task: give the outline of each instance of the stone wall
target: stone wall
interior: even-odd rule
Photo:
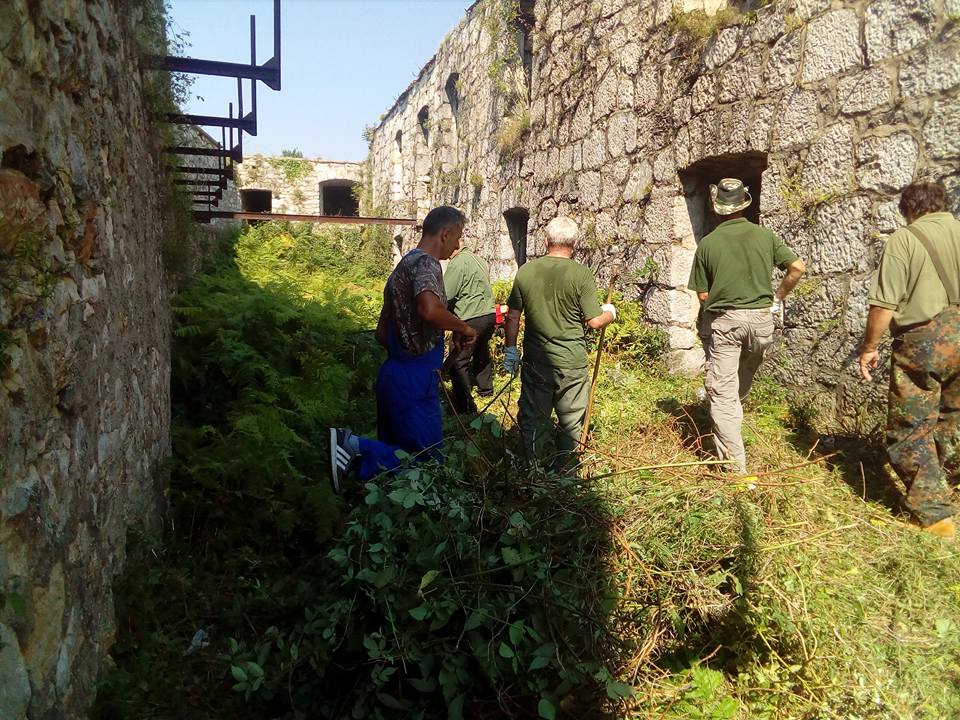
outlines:
[[[321,212],[321,199],[323,186],[350,187],[361,182],[363,166],[357,163],[316,159],[254,155],[247,157],[237,169],[237,180],[241,193],[245,190],[269,190],[272,197],[272,212],[298,214],[332,214]]]
[[[881,387],[860,384],[854,373],[855,346],[865,323],[867,286],[886,235],[903,222],[895,206],[899,190],[915,177],[945,178],[955,203],[960,199],[960,17],[958,0],[781,0],[754,10],[721,2],[597,0],[541,0],[521,4],[521,23],[503,11],[508,0],[483,0],[475,4],[373,133],[370,158],[375,196],[397,211],[422,212],[440,201],[461,204],[471,217],[469,231],[499,277],[510,277],[517,267],[515,207],[529,210],[529,255],[542,252],[542,227],[557,214],[568,214],[582,222],[585,249],[581,254],[604,278],[611,268],[629,269],[620,283],[627,294],[642,298],[649,318],[669,332],[671,365],[695,372],[703,361],[695,326],[699,303],[685,286],[697,241],[715,222],[705,208],[707,184],[728,175],[745,177],[755,197],[754,217],[777,232],[806,259],[810,274],[788,301],[779,351],[768,370],[811,395],[820,416],[837,430],[857,427],[866,396],[879,397]],[[446,87],[451,73],[458,73],[455,113]],[[512,129],[523,128],[527,111],[530,124],[520,143],[509,143]],[[523,71],[522,50],[527,39],[533,50],[529,73]],[[533,18],[532,27],[523,32],[524,10]],[[712,21],[696,7],[719,12]],[[706,41],[696,38],[706,22]]]
[[[158,464],[169,455],[169,373],[170,319],[167,284],[162,258],[161,186],[153,136],[142,101],[142,78],[127,28],[138,27],[140,5],[104,0],[59,0],[55,3],[8,0],[0,4],[0,489],[0,718],[78,718],[93,698],[95,680],[114,633],[111,581],[124,561],[125,536],[131,523],[156,523],[162,503],[162,478]]]

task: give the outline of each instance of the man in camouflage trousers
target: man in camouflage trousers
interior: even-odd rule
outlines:
[[[903,503],[922,527],[939,537],[952,538],[956,532],[954,517],[960,508],[953,504],[945,470],[960,453],[960,223],[947,212],[947,196],[941,183],[914,183],[903,190],[899,206],[908,226],[895,232],[886,243],[869,295],[870,310],[859,361],[862,378],[872,380],[870,370],[878,366],[878,343],[892,322],[893,340],[887,428],[887,446],[890,462],[908,490]]]

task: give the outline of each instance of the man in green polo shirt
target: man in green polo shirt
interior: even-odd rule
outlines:
[[[739,179],[727,178],[709,187],[714,211],[723,221],[701,240],[696,251],[688,287],[696,292],[703,306],[700,334],[705,338],[706,371],[705,388],[709,401],[716,448],[720,458],[728,460],[730,469],[742,473],[746,472],[746,457],[741,433],[743,412],[742,407],[767,348],[773,344],[774,316],[781,312],[782,302],[805,272],[804,263],[774,233],[751,222],[742,213],[753,202],[748,190]],[[788,270],[775,294],[772,287],[771,274],[774,266]]]
[[[493,391],[491,360],[489,344],[495,328],[494,304],[487,263],[466,247],[461,247],[448,263],[443,279],[450,311],[477,331],[476,343],[460,346],[459,337],[454,334],[451,340],[451,349],[447,364],[453,390],[452,402],[457,413],[477,413],[477,408],[472,396],[472,387],[476,384],[480,397],[490,397]]]
[[[580,229],[572,219],[558,216],[546,226],[547,255],[520,266],[508,302],[509,309],[505,329],[504,369],[514,376],[520,366],[520,357],[516,346],[521,315],[526,316],[518,420],[529,458],[546,462],[545,449],[552,434],[552,411],[556,412],[559,428],[556,444],[556,465],[570,464],[577,448],[587,406],[590,380],[588,370],[585,328],[599,329],[616,319],[616,308],[611,304],[600,305],[597,298],[597,286],[591,270],[571,259]]]
[[[892,234],[886,244],[868,296],[870,308],[859,360],[862,378],[872,380],[870,370],[878,367],[878,343],[892,324],[893,342],[887,428],[887,448],[891,464],[907,488],[904,505],[923,528],[940,537],[951,538],[957,533],[954,518],[960,509],[953,503],[946,473],[950,469],[957,474],[960,463],[960,224],[947,210],[947,197],[942,184],[917,182],[903,189],[898,207],[909,225]]]

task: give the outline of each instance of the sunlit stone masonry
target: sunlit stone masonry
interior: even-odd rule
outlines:
[[[671,367],[696,373],[703,357],[695,326],[699,303],[685,286],[696,244],[715,224],[707,205],[706,186],[724,176],[741,176],[753,192],[752,219],[775,230],[806,259],[810,274],[788,301],[780,342],[766,369],[803,393],[820,425],[834,432],[861,428],[881,386],[861,384],[854,374],[855,347],[865,322],[867,282],[887,235],[903,222],[895,206],[899,190],[915,177],[944,178],[957,208],[960,186],[960,0],[790,0],[757,6],[720,0],[635,2],[624,0],[480,0],[444,40],[436,54],[372,130],[369,159],[373,206],[391,214],[421,217],[432,205],[446,201],[462,207],[470,216],[469,232],[498,278],[510,278],[520,263],[543,252],[542,227],[559,213],[578,219],[586,235],[582,257],[604,278],[624,270],[617,284],[627,297],[642,298],[648,317],[667,332]],[[409,247],[414,235],[397,227],[396,246]]]

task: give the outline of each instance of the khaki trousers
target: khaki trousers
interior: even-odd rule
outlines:
[[[767,309],[751,310],[730,310],[704,313],[700,336],[708,338],[705,345],[706,365],[705,388],[709,399],[716,449],[720,458],[728,460],[735,471],[746,472],[746,458],[741,432],[743,415],[742,402],[748,394],[756,372],[762,362],[765,351],[773,344],[774,318]]]

